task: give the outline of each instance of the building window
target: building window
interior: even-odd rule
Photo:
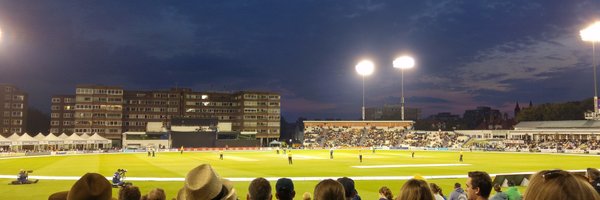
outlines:
[[[12,120],[12,125],[22,125],[22,120]]]
[[[60,103],[61,101],[61,99],[59,98],[52,98],[52,103]]]
[[[13,100],[20,101],[24,101],[25,100],[25,96],[21,95],[15,95],[14,97],[13,95]]]
[[[23,115],[23,113],[19,111],[13,111],[12,114],[13,117],[22,117]]]

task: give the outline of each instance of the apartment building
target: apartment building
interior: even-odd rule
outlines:
[[[0,84],[0,133],[5,136],[9,134],[16,133],[24,133],[26,130],[26,121],[28,106],[28,95],[15,86],[7,84]]]
[[[199,92],[186,88],[176,88],[168,90],[136,91],[123,90],[119,87],[93,86],[78,86],[74,104],[65,103],[65,99],[70,96],[56,96],[53,100],[51,132],[56,133],[68,132],[85,133],[97,133],[109,139],[118,140],[121,132],[140,132],[145,131],[147,122],[163,122],[165,127],[169,127],[172,118],[209,118],[216,119],[220,122],[228,122],[232,124],[232,130],[255,136],[256,138],[264,140],[264,145],[274,139],[278,139],[280,134],[280,95],[275,93],[246,91],[232,93],[222,92]],[[63,116],[69,115],[66,108],[74,108],[71,119]],[[64,125],[73,123],[72,127]]]
[[[51,125],[50,132],[53,133],[65,133],[70,134],[74,132],[74,127],[75,119],[74,121],[75,111],[75,95],[54,95],[51,100],[51,116],[50,127]]]
[[[121,87],[88,85],[78,85],[76,89],[75,99],[74,122],[74,133],[97,133],[106,138],[119,140],[121,138],[123,122],[123,90]]]
[[[233,94],[233,98],[240,104],[240,112],[235,114],[238,116],[233,122],[233,129],[245,132],[256,132],[256,138],[263,140],[262,144],[266,144],[274,139],[278,139],[280,135],[280,95],[268,92],[256,92],[244,91]]]
[[[171,89],[173,90],[161,91],[124,91],[123,128],[123,132],[142,132],[146,131],[146,124],[149,122],[163,122],[164,126],[168,126],[172,117],[181,116],[183,108],[181,106],[182,98],[186,92],[192,91],[188,89]]]

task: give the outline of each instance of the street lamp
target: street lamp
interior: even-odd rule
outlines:
[[[404,96],[404,89],[403,85],[404,69],[409,69],[414,67],[415,63],[414,59],[412,57],[408,56],[403,56],[396,58],[393,62],[393,66],[394,68],[398,68],[400,69],[402,73],[401,78],[401,120],[405,120],[404,103],[405,105]]]
[[[374,69],[374,65],[372,61],[368,60],[363,60],[356,65],[356,70],[358,73],[358,74],[362,76],[362,92],[362,119],[364,122],[365,118],[365,76],[367,76],[373,73]]]
[[[593,118],[596,119],[598,115],[598,105],[597,84],[596,72],[595,47],[595,43],[599,41],[600,41],[600,22],[595,22],[595,23],[584,29],[580,31],[580,35],[583,41],[587,41],[592,42],[593,51],[592,62],[593,66],[594,84],[594,103]]]

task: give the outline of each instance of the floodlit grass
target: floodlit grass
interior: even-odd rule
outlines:
[[[282,177],[328,177],[335,178],[344,176],[353,177],[375,176],[379,177],[398,176],[407,176],[464,175],[469,171],[481,170],[491,174],[538,171],[544,169],[582,170],[588,167],[600,167],[600,156],[548,154],[477,152],[464,152],[464,164],[471,164],[466,166],[417,167],[389,168],[356,168],[352,166],[394,165],[411,164],[460,164],[458,152],[417,151],[413,159],[408,151],[379,150],[374,154],[367,150],[363,150],[363,164],[358,161],[358,150],[335,150],[333,161],[329,159],[329,150],[293,150],[294,165],[288,165],[286,156],[272,151],[226,151],[224,160],[219,160],[217,152],[186,152],[182,155],[177,152],[157,153],[156,157],[149,157],[144,153],[136,153],[33,157],[0,160],[0,175],[16,175],[19,169],[30,169],[35,171],[29,176],[80,176],[88,172],[97,172],[109,177],[120,167],[128,170],[127,177],[164,177],[183,178],[190,169],[204,163],[210,163],[222,177],[231,178]],[[12,180],[0,179],[4,184],[0,184],[0,199],[45,199],[54,192],[68,190],[75,181],[43,180],[36,184],[28,185],[6,185]],[[362,180],[356,182],[358,191],[363,199],[378,199],[378,189],[382,186],[388,186],[396,196],[405,180]],[[143,194],[156,187],[165,189],[168,198],[174,198],[184,182],[132,181],[134,185],[139,186]],[[436,183],[442,187],[445,195],[449,195],[455,182],[464,183],[466,179],[431,179],[427,181]],[[304,192],[312,192],[317,181],[294,181],[298,200]],[[239,199],[244,199],[247,192],[249,181],[234,182]],[[113,189],[113,197],[118,193],[117,189]],[[275,180],[271,184],[274,189]]]

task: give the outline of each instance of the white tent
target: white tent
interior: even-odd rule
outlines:
[[[15,141],[20,137],[17,133],[13,133],[13,134],[6,138],[12,141]]]
[[[80,138],[87,139],[91,136],[90,135],[86,133],[82,133],[80,136]]]
[[[46,140],[45,142],[46,135],[45,137],[41,132],[39,133],[35,136],[33,138],[39,142],[39,144],[47,145],[48,144]]]
[[[64,140],[59,138],[53,134],[51,133],[47,135],[43,140],[46,144],[50,145],[52,150],[57,150],[61,148],[58,146],[62,146],[64,144]]]
[[[1,136],[0,137],[0,146],[10,146],[12,143],[12,141],[8,139]]]
[[[13,147],[16,148],[15,150],[19,150],[18,149],[17,146],[20,146],[19,142],[17,141],[20,136],[16,133],[13,133],[13,134],[6,138],[7,139],[11,141],[11,148],[10,146],[11,150]]]
[[[109,139],[107,139],[103,137],[96,133],[94,134],[87,139],[95,142],[93,143],[100,144],[109,144],[113,142]]]
[[[87,149],[87,140],[82,138],[77,134],[74,133],[69,136],[70,137],[63,139],[65,140],[65,144],[70,144],[70,149]]]
[[[35,145],[39,144],[39,141],[36,139],[35,139],[27,134],[24,134],[20,136],[16,141],[18,141],[20,145]]]
[[[58,136],[51,133],[46,136],[40,133],[32,137],[25,133],[25,134],[19,136],[16,132],[7,138],[0,136],[0,146],[8,146],[12,149],[17,151],[26,150],[42,150],[44,151],[49,150],[72,149],[86,150],[91,149],[109,148],[112,144],[112,140],[104,138],[96,133],[92,135],[86,133],[83,138],[77,134],[72,134],[68,136],[64,133]]]
[[[69,137],[69,136],[64,133],[63,133],[59,135],[58,138],[63,139],[65,139]]]
[[[71,144],[87,144],[86,139],[81,138],[80,136],[74,133],[69,136],[70,137],[65,138],[65,141],[70,141]]]
[[[39,144],[40,142],[34,138],[25,133],[15,140],[13,140],[13,146],[21,150],[26,149],[32,150],[36,150],[36,148]],[[25,148],[24,147],[24,146],[29,146]]]
[[[106,148],[107,146],[111,146],[112,142],[110,139],[107,139],[103,137],[96,133],[93,134],[93,135],[88,138],[88,144],[93,144],[95,149],[99,149],[100,147],[101,144],[103,148]]]
[[[49,144],[63,144],[64,142],[64,140],[54,135],[54,134],[51,133],[47,135],[44,139],[44,141],[45,141]]]

